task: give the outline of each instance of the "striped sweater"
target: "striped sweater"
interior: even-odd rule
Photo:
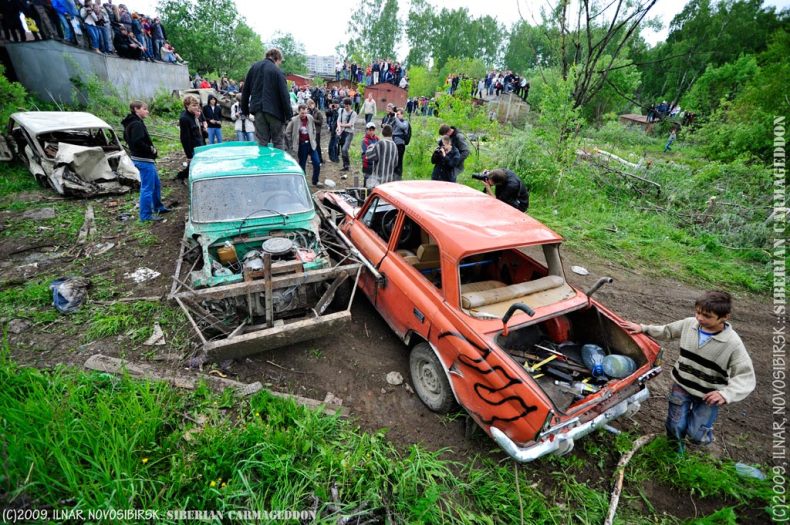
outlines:
[[[699,342],[699,325],[694,316],[665,325],[641,325],[643,332],[658,339],[679,339],[680,355],[672,371],[672,377],[677,384],[692,395],[699,397],[713,391],[719,391],[728,403],[739,401],[745,398],[756,386],[754,369],[750,358],[738,334],[726,322],[724,330],[713,336],[700,347]]]

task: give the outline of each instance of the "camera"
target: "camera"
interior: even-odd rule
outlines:
[[[485,182],[489,180],[489,176],[488,171],[485,171],[481,173],[474,173],[471,175],[473,179],[479,180],[480,181]]]

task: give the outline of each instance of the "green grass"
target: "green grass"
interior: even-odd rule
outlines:
[[[8,319],[17,318],[26,318],[37,324],[47,324],[57,319],[59,315],[52,305],[52,293],[49,286],[54,277],[40,277],[19,285],[6,287],[0,291],[0,317]]]
[[[20,192],[40,190],[40,186],[36,183],[32,174],[23,166],[17,163],[0,162],[0,198],[8,197]]]
[[[140,508],[162,511],[181,508],[223,511],[236,510],[311,509],[317,497],[318,523],[336,523],[338,516],[330,514],[330,504],[347,514],[364,505],[381,522],[389,515],[396,523],[518,523],[522,517],[529,524],[600,523],[607,509],[610,473],[602,473],[593,484],[576,478],[586,465],[566,462],[546,480],[536,475],[557,463],[542,460],[524,467],[479,456],[461,464],[449,450],[428,451],[416,445],[399,452],[382,432],[363,433],[352,423],[263,393],[239,401],[229,391],[214,394],[203,383],[193,392],[178,391],[166,385],[62,368],[46,371],[19,367],[9,360],[7,341],[0,363],[0,440],[4,445],[5,469],[0,481],[3,505],[25,503],[33,508],[72,506],[76,509]],[[724,482],[715,482],[710,461],[672,456],[659,443],[634,457],[635,467],[629,469],[625,491],[634,490],[642,476],[659,473],[651,479],[692,492],[698,499],[718,494],[738,504],[762,499],[762,491],[736,491],[745,481],[726,474]],[[618,513],[618,523],[679,523],[672,516],[639,516],[623,505]],[[586,448],[596,454],[617,454],[605,439],[591,435],[595,442]],[[725,523],[734,510],[723,510],[699,523]],[[332,504],[332,486],[337,487],[338,501]]]

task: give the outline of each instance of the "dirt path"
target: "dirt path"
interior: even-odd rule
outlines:
[[[496,448],[485,436],[466,439],[464,418],[441,417],[431,413],[405,385],[409,382],[407,349],[393,334],[363,296],[359,293],[352,309],[353,319],[350,329],[326,338],[280,349],[233,363],[229,369],[240,381],[261,381],[273,388],[323,400],[329,392],[340,398],[364,430],[389,429],[388,437],[401,449],[418,442],[432,450],[450,446],[459,458]],[[182,159],[175,155],[159,163],[163,173],[163,187],[169,191],[169,200],[180,203],[166,221],[151,227],[159,242],[147,247],[131,238],[117,237],[118,245],[111,253],[89,262],[59,259],[53,264],[42,263],[35,272],[73,273],[77,271],[110,279],[127,295],[142,296],[167,294],[183,230],[187,199],[186,188],[172,179]],[[728,456],[739,461],[768,463],[770,459],[770,341],[771,317],[767,299],[736,297],[733,325],[741,335],[753,359],[758,377],[757,391],[744,401],[722,409],[716,433]],[[639,322],[664,323],[693,314],[693,302],[701,290],[667,279],[650,278],[604,262],[590,262],[590,255],[564,252],[564,263],[570,283],[586,289],[602,275],[615,277],[615,283],[598,291],[598,298],[625,318]],[[58,323],[31,329],[9,337],[14,358],[21,363],[44,367],[66,362],[80,366],[95,352],[141,360],[151,357],[150,349],[135,345],[122,336],[83,345],[81,334],[64,334]],[[665,373],[651,383],[652,396],[633,420],[617,424],[636,433],[662,432],[666,408],[664,397],[670,385],[669,366],[677,355],[677,345],[667,345]],[[24,261],[48,255],[33,251],[11,254],[7,251],[0,269],[7,280]],[[329,162],[325,153],[321,180],[330,177],[341,187],[352,183],[356,174],[361,179],[357,160],[348,180],[338,178],[340,165]],[[135,286],[122,275],[144,265],[163,274],[155,280]],[[398,371],[406,380],[403,386],[390,386],[384,378],[390,371]],[[589,268],[590,276],[582,277],[570,272],[570,266],[578,264]],[[361,118],[352,149],[358,150],[364,122]],[[110,199],[95,199],[93,205],[107,212]],[[166,366],[184,367],[183,362]],[[323,136],[324,151],[329,138]]]

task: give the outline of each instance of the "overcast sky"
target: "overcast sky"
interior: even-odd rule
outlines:
[[[306,0],[294,3],[278,1],[274,2],[257,0],[235,0],[238,11],[266,43],[278,31],[292,34],[296,40],[304,44],[307,54],[334,55],[335,45],[347,41],[349,29],[348,20],[359,5],[360,0],[336,0],[324,1]],[[548,3],[532,0],[428,0],[437,8],[453,9],[465,6],[473,17],[491,15],[508,28],[519,19],[519,9],[526,20],[531,23],[539,20],[539,6]],[[661,32],[645,31],[644,36],[652,44],[664,40],[667,35],[667,27],[674,16],[681,11],[687,0],[659,0],[651,11],[651,17],[660,19],[664,24]],[[125,0],[130,10],[150,14],[156,10],[157,0]],[[410,0],[399,0],[399,16],[403,21],[409,9]],[[790,0],[767,0],[767,4],[777,6],[781,9],[790,5]],[[402,47],[398,49],[398,59],[404,59],[407,49]]]

